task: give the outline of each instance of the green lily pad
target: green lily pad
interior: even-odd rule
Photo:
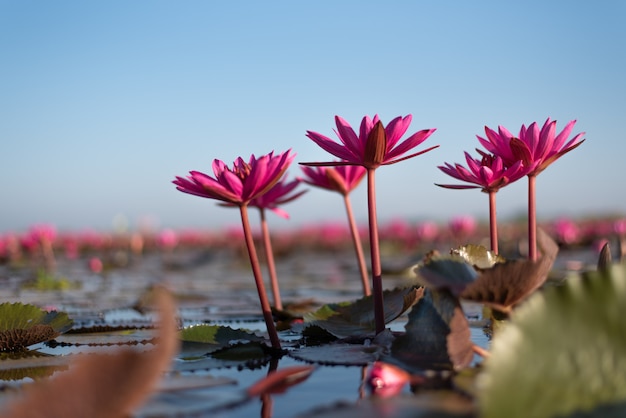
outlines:
[[[182,341],[181,354],[183,359],[201,358],[207,354],[212,353],[236,344],[241,343],[253,342],[258,343],[262,342],[263,338],[247,331],[224,326],[201,324],[187,327],[180,331],[179,336]]]
[[[375,334],[374,312],[372,296],[367,296],[356,301],[330,304],[325,305],[316,311],[304,315],[305,327],[316,326],[339,338]],[[384,303],[385,323],[389,323],[400,316],[408,309],[422,296],[423,290],[413,286],[403,288],[397,288],[393,290],[385,290],[383,294]]]
[[[615,417],[617,407],[622,414],[626,413],[626,323],[626,267],[618,266],[605,273],[592,272],[582,277],[571,278],[562,286],[549,288],[533,296],[513,313],[510,324],[496,332],[492,345],[492,354],[485,364],[485,370],[479,379],[479,399],[483,417],[520,417],[589,416],[598,416],[593,411],[609,408]]]
[[[4,303],[0,304],[0,351],[20,351],[31,345],[50,340],[67,331],[72,327],[73,321],[68,317],[66,313],[54,311],[50,312],[45,311],[34,305],[25,304],[19,303]]]

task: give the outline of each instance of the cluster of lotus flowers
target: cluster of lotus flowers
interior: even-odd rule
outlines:
[[[248,206],[260,209],[264,246],[268,261],[276,308],[281,309],[280,295],[273,268],[273,260],[265,213],[268,209],[282,216],[287,215],[279,206],[300,197],[304,192],[294,190],[302,182],[340,193],[344,198],[360,268],[364,295],[372,294],[376,334],[385,330],[382,276],[375,190],[375,173],[379,167],[400,162],[435,149],[438,144],[416,152],[408,153],[425,142],[436,129],[423,129],[402,140],[412,121],[412,116],[396,117],[386,125],[376,116],[364,116],[357,132],[343,117],[335,116],[337,141],[317,132],[307,131],[306,136],[337,159],[325,162],[301,162],[304,177],[288,181],[285,174],[295,157],[291,149],[281,153],[271,153],[258,157],[253,154],[247,161],[239,156],[231,166],[216,158],[213,163],[213,175],[192,170],[187,177],[177,177],[173,182],[179,191],[198,196],[218,200],[223,206],[239,207],[244,236],[262,310],[272,347],[281,348],[260,268],[248,215]],[[491,250],[498,254],[498,243],[496,213],[496,194],[499,189],[524,177],[528,177],[528,258],[533,261],[537,260],[537,232],[535,186],[537,176],[556,160],[582,143],[583,132],[569,139],[576,121],[571,121],[557,134],[556,121],[548,118],[542,126],[534,122],[527,127],[523,125],[516,136],[500,125],[496,131],[485,126],[485,138],[476,136],[485,150],[477,149],[478,158],[465,153],[467,166],[446,163],[438,168],[464,184],[439,184],[438,186],[454,189],[478,188],[489,195],[489,218]],[[368,229],[371,266],[368,271],[364,261],[363,252],[348,196],[364,177],[367,181]]]

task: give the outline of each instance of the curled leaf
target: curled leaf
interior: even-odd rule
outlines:
[[[20,351],[31,345],[50,340],[67,331],[72,327],[72,320],[68,317],[66,313],[54,311],[50,312],[45,311],[34,305],[18,303],[2,303],[0,306],[0,352],[5,351]]]
[[[492,267],[481,271],[477,279],[466,287],[460,295],[461,298],[484,304],[505,313],[509,313],[515,305],[519,303],[544,284],[556,258],[558,251],[558,246],[543,230],[538,229],[538,244],[542,251],[542,256],[538,261],[526,260],[516,260],[496,264]]]
[[[372,296],[366,296],[354,302],[349,302],[330,304],[325,305],[315,312],[304,315],[305,326],[317,326],[337,337],[361,336],[375,334],[374,313]],[[410,285],[410,287],[384,291],[383,295],[385,310],[385,323],[389,323],[398,317],[408,309],[421,297],[423,290]]]

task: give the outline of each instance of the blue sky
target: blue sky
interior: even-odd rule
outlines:
[[[586,143],[542,172],[537,181],[538,218],[625,213],[626,139],[622,126],[626,113],[626,2],[540,1],[514,2],[490,1],[328,1],[306,2],[282,1],[108,1],[104,2],[0,0],[0,120],[2,199],[0,206],[0,231],[23,230],[33,223],[52,222],[62,229],[111,228],[113,220],[123,216],[133,228],[145,222],[157,227],[218,227],[239,222],[237,211],[176,191],[170,180],[191,170],[210,171],[214,157],[230,163],[237,157],[293,149],[299,161],[329,160],[329,156],[304,135],[308,129],[334,137],[334,115],[340,115],[356,126],[364,115],[379,114],[384,123],[399,115],[414,115],[409,133],[426,128],[438,129],[421,147],[439,144],[439,148],[417,158],[377,170],[380,221],[396,218],[443,221],[459,214],[487,217],[487,195],[476,190],[446,190],[433,185],[452,181],[435,167],[445,162],[463,162],[463,152],[479,146],[475,135],[502,124],[515,133],[522,123],[557,119],[559,131],[569,120],[578,119],[574,132],[586,132]],[[286,207],[292,220],[270,219],[276,227],[288,227],[324,220],[345,219],[340,196],[315,189]],[[498,213],[502,220],[525,213],[526,183],[525,179],[498,192]],[[352,197],[358,219],[365,220],[365,184]],[[294,164],[288,175],[300,175],[300,169]]]

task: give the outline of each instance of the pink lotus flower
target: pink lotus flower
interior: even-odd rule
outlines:
[[[528,128],[523,124],[517,137],[511,134],[506,128],[499,126],[497,132],[487,127],[485,129],[487,139],[477,136],[481,144],[490,152],[501,157],[506,166],[511,166],[518,161],[522,161],[530,175],[537,175],[564,154],[574,149],[585,141],[580,139],[585,133],[580,133],[566,143],[567,139],[572,131],[576,120],[570,121],[560,133],[556,136],[556,122],[548,118],[540,129],[537,123],[533,122]]]
[[[214,178],[204,173],[192,170],[187,178],[177,177],[173,182],[179,191],[190,194],[231,203],[238,206],[247,205],[250,201],[266,192],[279,181],[295,157],[288,151],[274,156],[273,152],[258,158],[252,155],[247,164],[240,156],[234,163],[231,170],[222,160],[215,159],[213,163]]]
[[[482,157],[480,160],[472,158],[469,153],[465,152],[465,156],[468,168],[458,164],[452,165],[446,162],[444,166],[437,166],[441,171],[457,179],[475,185],[461,185],[437,184],[437,186],[453,189],[461,189],[482,188],[482,191],[488,193],[497,191],[501,188],[523,177],[527,174],[527,170],[522,166],[522,161],[517,161],[510,166],[506,166],[500,156],[487,154],[478,150]]]
[[[347,195],[358,186],[366,174],[366,168],[356,165],[345,165],[334,167],[313,167],[301,166],[303,173],[306,177],[302,181],[314,186],[337,192],[343,195]]]
[[[406,132],[412,120],[412,115],[394,118],[385,128],[377,114],[373,119],[366,115],[362,120],[358,135],[346,121],[338,115],[335,119],[337,128],[336,133],[339,138],[340,144],[317,132],[307,131],[306,135],[322,148],[331,154],[345,161],[344,163],[314,163],[309,165],[361,165],[367,168],[375,168],[381,165],[389,165],[427,152],[437,147],[437,146],[403,157],[401,155],[423,143],[436,129],[428,129],[417,132],[398,144],[399,140]]]
[[[528,236],[529,248],[528,255],[531,260],[537,260],[536,217],[536,178],[538,174],[563,155],[577,147],[585,141],[580,139],[585,133],[580,133],[567,142],[567,140],[576,122],[575,120],[570,121],[560,133],[556,135],[556,122],[548,117],[541,129],[535,121],[527,128],[523,124],[517,137],[515,137],[505,128],[500,125],[497,132],[485,126],[486,139],[476,136],[482,145],[490,152],[501,157],[506,166],[511,166],[520,160],[527,171],[528,181]]]
[[[247,163],[240,157],[234,162],[232,170],[228,168],[225,163],[220,160],[214,160],[213,165],[214,178],[197,171],[191,171],[187,178],[177,177],[173,182],[180,191],[194,195],[218,200],[239,207],[241,216],[244,237],[257,289],[263,315],[273,349],[281,350],[281,345],[273,319],[262,276],[248,216],[248,206],[253,200],[270,191],[280,180],[295,157],[289,150],[276,156],[272,152],[259,158],[252,155]]]
[[[301,182],[298,178],[288,182],[284,179],[283,179],[274,184],[274,186],[266,192],[256,197],[250,201],[249,205],[262,209],[268,209],[287,220],[289,218],[289,214],[277,206],[288,203],[296,199],[307,192],[304,190],[290,195]]]
[[[419,131],[398,144],[399,140],[406,132],[412,120],[412,116],[400,117],[395,118],[385,127],[376,114],[373,119],[367,116],[362,119],[360,130],[358,135],[343,118],[336,116],[335,120],[337,128],[336,132],[342,144],[337,143],[325,136],[315,132],[307,131],[307,136],[325,150],[344,161],[338,162],[328,162],[300,163],[309,166],[327,166],[358,165],[367,168],[369,237],[370,245],[370,254],[373,289],[374,317],[376,333],[382,332],[385,328],[383,293],[382,282],[382,269],[380,261],[380,248],[378,232],[375,185],[375,172],[378,167],[396,163],[419,155],[438,147],[434,146],[425,150],[406,156],[402,157],[405,153],[424,142],[436,129],[430,129]]]
[[[497,253],[498,249],[497,227],[496,214],[496,199],[495,195],[499,189],[519,179],[527,174],[528,170],[523,166],[522,161],[517,161],[510,166],[506,166],[500,156],[488,154],[480,150],[477,150],[482,157],[480,160],[472,158],[469,153],[465,152],[468,169],[459,164],[452,165],[448,163],[443,166],[438,167],[443,172],[459,180],[474,184],[475,185],[457,185],[435,184],[438,186],[453,189],[461,189],[482,188],[483,192],[488,193],[489,197],[489,215],[491,250]]]

